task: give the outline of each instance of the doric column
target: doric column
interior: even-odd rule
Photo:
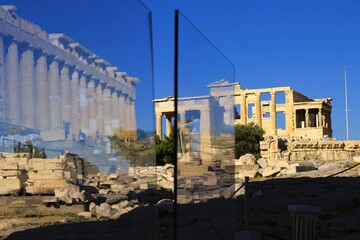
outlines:
[[[116,89],[117,95],[117,107],[116,112],[117,116],[116,117],[118,124],[118,131],[121,132],[122,130],[122,125],[121,121],[122,117],[122,112],[121,112],[123,108],[122,107],[122,103],[121,99],[122,91],[118,89]]]
[[[103,93],[104,107],[104,134],[108,136],[113,134],[111,122],[111,90],[107,85],[104,89]]]
[[[74,70],[74,71],[71,76],[71,84],[70,82],[71,88],[71,131],[74,137],[77,139],[78,134],[80,127],[80,107],[79,88],[79,74],[77,70]]]
[[[256,98],[255,107],[255,111],[256,121],[257,125],[261,128],[262,126],[262,122],[261,105],[261,101],[260,94],[258,93],[256,93],[255,98]]]
[[[35,107],[36,111],[35,116],[36,127],[41,130],[46,130],[50,129],[49,101],[48,82],[48,77],[47,72],[48,74],[47,58],[42,51],[36,51],[35,74],[36,90]]]
[[[170,120],[172,120],[172,116],[170,115],[165,115],[166,117],[166,136],[169,136],[171,132],[172,121]]]
[[[18,70],[19,70],[18,57],[18,46],[16,42],[10,41],[7,51],[6,58],[5,68],[6,84],[7,100],[6,104],[8,111],[8,119],[7,119],[9,123],[14,124],[21,125],[20,119],[21,115],[20,92],[20,88]]]
[[[5,71],[4,67],[5,63],[4,57],[5,51],[5,45],[3,39],[3,38],[0,34],[0,121],[6,121],[6,110],[5,99],[6,95],[5,82]]]
[[[59,64],[57,59],[53,57],[50,61],[49,68],[49,89],[50,111],[50,125],[51,129],[59,129],[63,127],[63,124],[61,114],[61,102],[60,91],[59,68]]]
[[[23,126],[30,128],[35,128],[35,115],[34,117],[35,111],[35,86],[34,63],[34,51],[29,45],[25,44],[19,45],[20,51],[19,75],[20,83],[21,89],[20,87],[21,95],[19,96],[21,103],[21,113],[22,117],[21,122]]]
[[[131,124],[130,125],[130,129],[128,130],[134,131],[136,131],[132,133],[135,134],[135,136],[132,136],[136,138],[136,133],[137,126],[136,121],[135,104],[135,100],[132,98],[130,98],[129,111],[129,120]]]
[[[273,131],[274,136],[275,135],[277,135],[277,131],[276,114],[276,93],[274,92],[269,93],[271,94],[270,113],[271,122]]]
[[[121,93],[119,96],[119,109],[120,107],[119,111],[120,119],[119,118],[120,122],[120,129],[121,127],[122,131],[125,131],[126,129],[126,115],[125,117],[126,111],[125,97],[124,93]]]
[[[87,97],[88,101],[88,105],[89,129],[89,135],[94,136],[96,135],[97,127],[97,119],[96,112],[97,114],[96,105],[96,96],[95,98],[96,93],[95,84],[95,80],[91,78],[88,84]]]
[[[69,67],[65,62],[62,67],[60,73],[60,84],[61,92],[60,90],[61,95],[61,99],[62,119],[64,122],[69,123],[70,122],[71,108],[71,96],[70,77]]]
[[[99,84],[96,87],[96,112],[97,130],[101,136],[102,135],[104,134],[104,125],[103,110],[104,112],[103,105],[104,98],[103,95],[103,87],[101,83],[97,83]]]
[[[128,95],[126,95],[128,94],[124,95],[124,109],[123,113],[124,125],[124,130],[127,132],[129,129],[129,122],[128,118],[129,114],[129,104],[130,100]]]
[[[156,136],[157,134],[160,138],[161,140],[162,138],[162,114],[160,113],[156,113]]]
[[[113,130],[118,132],[119,130],[119,120],[118,118],[119,114],[118,97],[118,92],[114,90],[111,95],[111,122],[112,128]]]
[[[243,92],[242,91],[241,98],[241,107],[240,105],[241,110],[240,111],[241,122],[243,125],[247,125],[247,109],[246,98],[246,94]]]
[[[83,73],[80,78],[79,88],[80,108],[80,129],[87,134],[88,134],[89,126],[88,102],[87,97],[87,91],[86,82],[87,80],[85,75]]]

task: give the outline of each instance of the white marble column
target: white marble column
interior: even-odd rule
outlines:
[[[118,92],[115,90],[114,90],[111,95],[111,123],[113,130],[117,132],[118,133],[120,129],[119,126],[119,120],[118,118],[119,114],[118,97]]]
[[[118,124],[118,129],[120,133],[122,130],[121,120],[122,118],[122,104],[121,99],[122,91],[118,89],[116,89],[117,95],[117,108],[116,112],[117,116],[116,117]]]
[[[63,124],[61,114],[61,107],[60,86],[60,80],[59,63],[57,59],[53,58],[50,60],[49,71],[49,89],[50,111],[50,125],[51,129],[59,129],[63,127]]]
[[[8,111],[8,117],[7,121],[12,124],[20,125],[21,124],[20,120],[21,114],[20,93],[19,76],[18,51],[18,47],[17,42],[11,41],[8,47],[5,62],[6,60],[5,66],[6,88],[7,96],[7,100],[6,104]]]
[[[130,123],[131,125],[130,120],[130,99],[129,95],[125,95],[125,97],[124,101],[125,99],[124,103],[125,101],[124,108],[125,106],[124,118],[125,122],[124,120],[125,131],[129,131],[130,129]]]
[[[271,92],[270,95],[271,95],[270,112],[271,124],[272,122],[273,135],[277,135],[277,130],[276,113],[276,94],[275,92]]]
[[[172,120],[172,116],[170,115],[165,115],[166,119],[166,136],[169,136],[171,134]]]
[[[247,125],[247,110],[246,95],[247,94],[243,93],[241,95],[241,106],[240,104],[241,111],[240,109],[241,122],[243,125]]]
[[[74,136],[76,140],[77,138],[80,127],[80,107],[79,88],[79,74],[77,70],[76,70],[72,73],[71,78],[71,84],[70,82],[71,88],[71,132]]]
[[[40,130],[46,130],[50,129],[50,119],[49,108],[48,77],[47,73],[48,69],[46,56],[44,55],[42,51],[38,51],[36,55],[35,68],[36,95],[35,102],[35,117],[36,127]]]
[[[61,103],[62,120],[67,123],[71,122],[70,121],[71,109],[71,95],[69,66],[65,63],[64,63],[61,69],[60,74],[60,78],[61,98]]]
[[[21,44],[20,47],[21,50],[19,66],[19,71],[21,98],[20,96],[21,106],[21,112],[22,118],[21,122],[23,126],[30,128],[35,128],[35,115],[34,117],[35,111],[35,86],[34,63],[34,51],[27,45]]]
[[[4,67],[5,63],[4,57],[5,51],[5,45],[3,39],[3,38],[0,34],[0,121],[6,122],[6,111],[5,98],[6,94],[5,87],[5,71]]]
[[[260,93],[256,93],[255,96],[256,100],[255,105],[255,110],[256,122],[259,127],[262,128],[262,119],[261,102],[261,97]]]
[[[108,136],[113,134],[111,122],[111,90],[107,85],[104,89],[103,93],[104,105],[104,134]]]
[[[87,94],[86,77],[83,73],[80,78],[79,89],[80,109],[80,128],[84,133],[88,134],[89,126],[89,120],[88,107]]]
[[[126,112],[125,100],[125,96],[122,92],[121,94],[120,92],[118,101],[119,103],[119,114],[120,118],[119,119],[120,123],[120,127],[122,131],[125,131],[126,129],[126,116],[125,118]]]
[[[134,134],[136,134],[137,126],[136,118],[135,105],[135,100],[132,98],[130,98],[129,113],[130,116],[129,117],[131,125],[130,123],[130,129],[131,131],[135,131]],[[135,135],[134,137],[136,137]]]
[[[160,113],[156,113],[156,136],[157,134],[160,138],[161,140],[162,138],[162,114]]]
[[[90,136],[94,136],[96,135],[97,127],[97,119],[96,112],[97,114],[96,105],[96,97],[95,99],[96,92],[95,85],[95,81],[94,79],[90,79],[88,84],[87,97],[88,101],[88,105],[89,129],[89,134]]]
[[[103,94],[103,88],[102,84],[98,83],[98,84],[96,87],[96,112],[97,130],[101,136],[102,135],[104,134],[104,129],[103,106],[104,99]]]

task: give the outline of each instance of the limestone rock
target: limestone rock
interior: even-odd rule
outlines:
[[[308,162],[312,163],[316,169],[317,168],[318,168],[324,164],[325,162],[321,160],[309,160]]]
[[[107,203],[102,203],[98,206],[96,206],[96,216],[98,219],[103,218],[110,218],[111,216],[111,205]]]
[[[279,167],[268,167],[264,169],[262,173],[262,176],[265,177],[273,176],[277,174],[281,171],[281,168]]]
[[[354,162],[359,163],[360,163],[360,154],[359,156],[355,156],[352,158]]]
[[[262,168],[266,168],[268,166],[267,161],[267,159],[263,158],[261,158],[257,160],[257,164]]]
[[[252,154],[248,153],[244,155],[239,158],[239,160],[236,160],[235,162],[236,166],[237,164],[244,165],[252,165],[256,164],[256,157]]]
[[[326,172],[329,171],[340,169],[340,167],[338,163],[327,163],[323,165],[318,168],[318,170]]]
[[[59,201],[64,203],[67,204],[71,204],[79,200],[80,191],[78,190],[80,189],[79,186],[71,184],[69,184],[61,188],[55,189],[55,196]]]
[[[295,164],[291,164],[287,170],[286,170],[284,174],[296,174],[297,172],[297,167],[301,165],[297,163],[293,163]]]
[[[89,205],[89,212],[90,212],[92,217],[96,217],[96,204],[93,202],[92,201]]]
[[[77,215],[83,217],[87,219],[91,219],[91,217],[92,217],[90,212],[80,212],[78,213],[77,214]]]
[[[277,168],[277,167],[281,169],[285,168],[286,169],[290,168],[289,167],[289,163],[285,161],[278,161],[276,162],[274,167]]]
[[[79,194],[79,199],[83,202],[87,202],[95,200],[95,198],[89,193],[84,190],[82,190]]]
[[[127,196],[120,194],[116,194],[112,195],[107,195],[106,198],[106,202],[109,204],[116,204],[122,201],[127,200]]]

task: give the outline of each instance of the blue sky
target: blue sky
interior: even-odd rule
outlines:
[[[350,139],[360,139],[360,129],[356,125],[360,120],[360,112],[357,103],[357,92],[360,87],[360,2],[356,0],[294,0],[290,1],[280,0],[142,0],[152,10],[153,24],[153,32],[155,88],[155,98],[173,95],[173,32],[174,10],[179,9],[236,67],[235,80],[240,82],[244,88],[254,88],[288,86],[312,98],[333,97],[333,109],[332,113],[334,137],[345,140],[344,64],[348,70]],[[142,81],[139,85],[137,106],[143,117],[138,121],[140,126],[147,129],[151,128],[148,123],[152,123],[151,106],[145,103],[151,96],[151,88],[148,80],[151,74],[148,28],[143,26],[147,21],[146,9],[130,0],[106,1],[76,1],[12,0],[2,0],[2,4],[12,3],[18,5],[18,15],[35,23],[49,32],[63,32],[89,49],[131,75],[139,76]],[[195,84],[189,88],[189,94],[198,87],[194,81],[182,85]],[[201,39],[199,43],[194,37],[194,46],[203,46]],[[229,72],[228,64],[219,68]],[[221,59],[215,52],[213,59]],[[193,40],[189,34],[188,42]]]
[[[290,86],[294,89],[312,98],[333,97],[333,108],[332,115],[334,135],[337,139],[345,139],[344,65],[348,66],[347,71],[349,102],[349,115],[350,139],[360,139],[360,128],[356,127],[360,119],[360,113],[357,99],[360,86],[360,2],[355,0],[296,0],[291,1],[279,0],[201,0],[165,1],[143,0],[153,11],[155,62],[155,76],[158,83],[165,83],[171,81],[172,77],[172,42],[173,30],[172,22],[174,9],[178,8],[203,32],[231,61],[236,66],[236,81],[240,82],[244,88],[255,88],[283,86]],[[156,87],[155,94],[163,91]],[[166,48],[170,51],[159,51]]]

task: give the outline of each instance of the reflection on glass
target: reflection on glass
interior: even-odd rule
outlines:
[[[234,203],[231,198],[234,188],[234,176],[232,172],[226,171],[227,166],[234,167],[234,66],[184,15],[179,14],[179,49],[177,114],[178,118],[178,154],[177,197],[178,209],[177,214],[178,228],[177,235],[179,239],[186,239],[187,231],[191,231],[195,239],[218,239],[214,235],[221,236],[225,239],[234,239],[235,226]],[[195,224],[190,227],[184,223],[192,218]]]
[[[74,197],[66,200],[61,199],[56,204],[65,204],[81,203],[89,210],[89,203],[93,202],[98,210],[104,201],[110,206],[110,212],[99,216],[100,210],[93,212],[94,218],[117,218],[135,208],[148,203],[138,201],[137,193],[156,187],[154,126],[153,115],[153,91],[150,19],[150,12],[140,1],[109,1],[105,4],[95,1],[82,0],[40,1],[31,2],[11,1],[3,1],[2,4],[18,4],[0,6],[0,125],[1,151],[5,152],[0,159],[0,195],[24,194],[29,195],[54,195],[58,189],[75,183],[78,191],[84,190],[87,198]],[[130,229],[141,229],[137,232],[133,230],[130,235],[144,234],[151,236],[156,233],[153,220],[155,215],[151,214],[148,224],[142,225],[139,216],[132,218]],[[85,191],[90,185],[94,188],[92,192]],[[55,204],[45,197],[47,204]],[[108,200],[118,195],[122,195],[114,200]],[[123,199],[133,203],[126,205]],[[123,207],[116,205],[122,202]]]

